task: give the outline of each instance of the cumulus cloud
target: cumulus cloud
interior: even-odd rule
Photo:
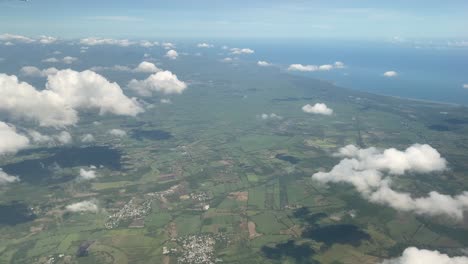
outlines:
[[[381,264],[468,264],[468,257],[459,256],[457,257],[451,257],[438,251],[434,251],[422,249],[420,249],[413,247],[411,247],[404,250],[402,256],[397,258],[388,260],[384,260]]]
[[[35,42],[35,40],[28,37],[23,36],[19,35],[10,34],[6,33],[8,34],[0,34],[0,41],[12,42],[26,43],[30,43]]]
[[[313,106],[309,104],[303,106],[302,108],[303,112],[307,113],[320,114],[325,115],[329,115],[333,114],[333,110],[327,107],[327,105],[323,103],[317,103]]]
[[[274,113],[268,114],[264,113],[260,115],[259,114],[259,118],[261,118],[263,120],[281,120],[282,118],[282,117]]]
[[[25,66],[20,69],[20,71],[21,75],[35,77],[47,77],[48,75],[52,75],[57,73],[59,71],[58,69],[54,67],[41,70],[39,68],[32,66]]]
[[[172,101],[170,99],[166,99],[164,98],[159,101],[163,104],[172,104]]]
[[[20,181],[19,177],[15,176],[12,176],[6,173],[0,168],[0,186],[3,185]]]
[[[142,41],[140,41],[139,45],[143,47],[149,48],[150,47],[159,46],[159,42]]]
[[[232,62],[233,60],[233,58],[229,57],[227,57],[223,59],[222,62]]]
[[[396,191],[391,188],[392,180],[395,175],[403,175],[409,173],[424,173],[439,172],[446,169],[447,163],[437,150],[428,145],[422,145],[416,144],[402,151],[393,148],[382,150],[374,148],[360,149],[353,145],[349,145],[340,149],[336,156],[344,158],[328,172],[321,172],[315,173],[312,177],[313,179],[324,183],[333,182],[345,182],[353,185],[362,196],[371,202],[387,205],[397,210],[412,212],[417,214],[433,216],[444,215],[459,219],[463,219],[463,211],[468,209],[468,191],[456,196],[444,195],[434,191],[430,192],[427,196],[418,198],[413,198],[410,193],[400,192]]]
[[[98,207],[95,201],[81,201],[83,202],[79,202],[71,204],[66,206],[66,210],[70,212],[98,212]]]
[[[80,177],[81,179],[88,180],[95,179],[97,177],[96,172],[96,171],[92,169],[88,170],[81,168],[80,169],[80,173],[79,171]]]
[[[305,72],[324,71],[329,71],[335,69],[341,69],[345,68],[345,66],[343,62],[338,61],[333,64],[327,64],[316,66],[318,65],[310,65],[296,64],[292,64],[288,67],[288,71],[298,71]]]
[[[95,141],[95,139],[93,135],[91,134],[86,134],[81,137],[81,142],[86,143],[90,143]]]
[[[78,120],[78,115],[77,111],[80,109],[98,109],[100,114],[104,114],[108,113],[120,115],[134,116],[143,111],[135,99],[131,99],[125,96],[118,84],[109,82],[102,76],[91,71],[78,72],[71,70],[62,70],[53,75],[49,75],[45,90],[39,91],[27,83],[18,81],[17,77],[0,74],[0,110],[7,113],[16,118],[22,118],[39,122],[40,126],[53,126],[57,127],[75,124]]]
[[[29,136],[35,144],[45,144],[51,146],[55,146],[64,145],[72,143],[73,140],[71,135],[68,131],[63,131],[58,134],[54,135],[45,135],[35,130],[29,130],[28,133]]]
[[[257,64],[259,66],[267,67],[268,66],[272,66],[272,64],[266,61],[258,61]]]
[[[126,39],[120,39],[102,38],[82,38],[79,43],[82,45],[88,46],[107,45],[114,45],[118,46],[125,47],[135,44],[135,42],[130,41]]]
[[[58,59],[54,57],[44,59],[42,62],[49,63],[56,63],[60,62],[66,64],[71,64],[77,61],[78,59],[79,58],[68,56],[66,56],[61,59]]]
[[[119,129],[112,129],[108,131],[109,134],[113,136],[119,137],[123,137],[127,135],[126,131]]]
[[[21,149],[26,148],[29,144],[29,139],[25,136],[17,133],[15,127],[0,121],[0,155],[8,153],[14,153]]]
[[[201,43],[197,44],[197,47],[202,48],[210,48],[214,47],[214,45],[206,43]]]
[[[160,92],[166,94],[179,94],[183,92],[187,88],[187,84],[184,82],[179,80],[176,75],[169,71],[161,71],[151,75],[147,79],[143,80],[138,80],[134,79],[129,82],[128,87],[136,92],[142,96],[151,96],[153,92]]]
[[[383,76],[391,78],[391,77],[395,77],[399,75],[398,74],[396,71],[388,71],[384,73]]]
[[[231,48],[230,50],[232,55],[233,54],[238,55],[245,54],[253,54],[255,51],[249,48]]]
[[[137,67],[133,68],[127,67],[129,66],[115,65],[110,67],[100,66],[95,66],[91,68],[90,69],[90,70],[95,71],[118,71],[125,72],[146,73],[153,73],[161,71],[154,63],[143,61]]]
[[[171,59],[177,59],[177,58],[179,55],[177,51],[171,49],[171,50],[168,51],[165,56]]]
[[[56,42],[57,40],[57,38],[49,36],[43,36],[45,35],[41,36],[40,37],[38,40],[41,44],[52,44]]]
[[[134,70],[135,72],[152,73],[158,72],[161,71],[156,65],[150,62],[144,61],[143,60]]]
[[[160,45],[166,49],[174,49],[175,47],[176,46],[172,43],[168,42],[164,42]]]
[[[118,84],[110,82],[102,76],[92,71],[87,70],[82,72],[73,71],[68,69],[60,71],[56,74],[48,77],[48,81],[46,85],[46,89],[54,92],[62,97],[71,107],[79,109],[99,109],[100,114],[110,113],[120,115],[135,116],[143,111],[135,99],[126,97]]]

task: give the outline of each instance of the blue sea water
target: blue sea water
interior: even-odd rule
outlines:
[[[417,99],[468,105],[468,89],[463,88],[463,84],[468,84],[468,48],[430,47],[417,48],[413,46],[389,43],[322,41],[260,41],[243,44],[255,50],[255,59],[268,61],[280,65],[284,68],[293,63],[321,65],[326,64],[332,64],[336,61],[341,61],[346,64],[346,69],[338,69],[326,72],[299,73],[307,76],[331,81],[340,86],[380,94]],[[398,72],[398,76],[394,78],[383,77],[383,73],[392,70]]]

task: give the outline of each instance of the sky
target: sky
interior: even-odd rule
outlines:
[[[134,0],[130,1],[112,0],[31,0],[27,2],[16,0],[0,0],[0,33],[20,34],[29,36],[48,35],[64,38],[78,38],[91,36],[100,37],[145,38],[149,39],[168,38],[205,38],[209,39],[226,38],[315,38],[353,40],[386,40],[394,38],[427,39],[468,39],[468,1],[464,0],[441,1],[437,0],[394,0],[390,1],[370,0],[256,0],[238,0],[234,1],[218,0]]]

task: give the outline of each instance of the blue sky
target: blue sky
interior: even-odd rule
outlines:
[[[433,0],[394,0],[390,1],[370,0],[282,0],[238,0],[234,1],[216,0],[168,0],[164,1],[152,0],[115,1],[103,0],[33,0],[26,2],[11,0],[0,0],[0,32],[33,36],[45,34],[65,38],[75,38],[91,36],[102,37],[143,38],[151,39],[170,38],[204,38],[208,39],[227,38],[314,38],[353,40],[388,40],[396,36],[408,39],[468,39],[468,1],[464,0],[437,1]]]

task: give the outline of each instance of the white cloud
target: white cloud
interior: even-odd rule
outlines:
[[[58,59],[54,57],[43,59],[42,62],[49,63],[56,63],[60,62],[66,64],[71,64],[77,61],[78,59],[79,58],[68,56],[66,56],[61,59]]]
[[[88,46],[107,45],[114,45],[123,47],[127,47],[131,45],[136,44],[135,43],[126,39],[119,39],[101,38],[85,38],[80,40],[80,44],[83,45]]]
[[[383,76],[391,78],[391,77],[395,77],[399,75],[398,74],[396,71],[388,71],[384,73]]]
[[[255,51],[251,49],[247,48],[232,48],[230,50],[232,55],[233,54],[239,55],[243,54],[253,54]]]
[[[0,40],[3,41],[11,42],[11,41],[23,43],[30,43],[35,42],[35,40],[28,37],[23,36],[19,35],[9,34],[0,34]]]
[[[93,135],[91,134],[86,134],[82,136],[81,141],[81,142],[86,143],[90,143],[95,141],[95,139]]]
[[[68,144],[72,142],[72,137],[70,133],[66,131],[63,131],[58,134],[54,135],[45,135],[35,130],[29,130],[28,133],[34,143],[41,144],[45,144],[51,146],[55,146],[64,145]]]
[[[455,257],[451,257],[445,254],[440,253],[439,251],[435,251],[420,249],[414,247],[410,247],[405,249],[401,257],[397,258],[388,260],[384,260],[381,264],[468,264],[468,257],[461,256]]]
[[[329,71],[335,69],[341,69],[345,68],[345,66],[343,62],[338,61],[333,64],[326,64],[318,66],[316,65],[310,65],[296,64],[292,64],[288,67],[288,71],[298,71],[305,72],[324,71]]]
[[[9,174],[5,173],[0,167],[0,186],[6,184],[17,182],[21,181],[20,180],[19,177],[15,176],[7,175]]]
[[[288,71],[294,71],[309,72],[316,71],[318,70],[318,66],[314,65],[308,65],[296,64],[292,64],[288,67]]]
[[[259,119],[260,118],[263,120],[272,120],[270,119],[276,120],[280,120],[284,117],[282,117],[274,113],[268,114],[262,113],[264,114],[259,115]]]
[[[153,73],[161,71],[156,65],[150,62],[144,61],[143,60],[134,70],[135,72],[152,73]]]
[[[66,206],[66,210],[72,212],[98,212],[98,206],[97,206],[95,201],[82,201],[84,202],[79,202],[71,204]]]
[[[21,118],[38,121],[41,126],[62,126],[76,123],[78,119],[76,110],[74,109],[66,103],[66,98],[64,98],[60,95],[47,89],[38,92],[34,87],[24,82],[19,82],[17,76],[9,76],[4,74],[0,74],[0,111],[6,112],[17,118]]]
[[[149,48],[150,47],[159,46],[159,42],[142,41],[140,41],[139,45],[143,47]]]
[[[170,99],[166,99],[164,98],[159,101],[163,104],[172,104],[172,101]]]
[[[47,58],[42,60],[42,62],[49,63],[57,63],[60,61],[56,58],[52,57],[53,58]]]
[[[393,175],[403,175],[407,173],[424,173],[439,172],[446,169],[446,161],[437,150],[428,145],[422,145],[416,144],[403,151],[392,148],[384,150],[374,148],[360,149],[352,145],[349,145],[341,149],[336,155],[344,158],[328,172],[320,172],[316,173],[311,177],[315,180],[326,183],[331,182],[344,182],[352,184],[363,197],[372,202],[387,205],[397,210],[412,212],[417,214],[434,216],[439,215],[444,215],[459,219],[463,219],[463,211],[468,209],[468,191],[456,196],[444,195],[434,191],[430,192],[427,197],[414,198],[408,193],[400,192],[396,191],[391,188]]]
[[[18,81],[17,77],[0,74],[0,111],[6,112],[16,118],[22,118],[39,122],[40,126],[53,126],[57,127],[75,124],[78,120],[78,115],[77,110],[82,109],[98,109],[101,114],[111,113],[119,115],[134,116],[143,111],[135,98],[131,99],[125,96],[118,84],[109,82],[102,76],[91,71],[78,72],[71,70],[60,70],[55,75],[49,75],[45,90],[39,91],[27,83]]]
[[[52,44],[56,42],[57,40],[57,38],[49,36],[43,36],[45,35],[41,36],[40,37],[38,41],[42,44]]]
[[[233,60],[233,58],[229,57],[227,57],[223,59],[222,62],[232,62]]]
[[[134,79],[129,82],[128,87],[136,92],[142,96],[151,96],[153,92],[157,91],[166,94],[179,94],[183,92],[187,88],[187,84],[184,82],[179,80],[176,75],[169,71],[163,71],[150,75],[146,80],[136,80]]]
[[[333,114],[333,110],[327,107],[327,105],[323,103],[317,103],[313,106],[309,104],[303,106],[302,109],[305,113],[311,113],[316,114],[329,115]]]
[[[214,47],[214,45],[206,43],[201,43],[197,44],[197,47],[202,48],[210,48]]]
[[[165,56],[171,59],[175,59],[179,56],[177,52],[177,51],[171,49],[171,50],[168,51]]]
[[[14,153],[21,149],[26,148],[29,144],[29,140],[26,136],[19,134],[16,132],[16,128],[5,123],[0,121],[0,155],[8,153]]]
[[[176,46],[172,43],[168,42],[165,42],[161,44],[165,49],[174,49],[175,47]]]
[[[85,180],[89,180],[97,178],[96,171],[92,169],[88,170],[86,170],[82,168],[80,168],[80,178],[84,179]]]
[[[259,66],[267,67],[268,66],[272,66],[272,64],[266,61],[258,61],[257,64]]]
[[[62,131],[55,137],[58,142],[63,145],[68,144],[69,144],[73,141],[70,133],[66,131]]]
[[[334,67],[333,65],[327,64],[325,65],[323,65],[319,66],[318,70],[325,71],[329,71],[333,69]]]
[[[127,72],[131,72],[134,70],[127,66],[117,65],[112,66],[108,67],[104,66],[95,66],[90,68],[91,71],[116,71]]]
[[[463,84],[463,88],[465,89],[468,89],[468,84]]]
[[[78,59],[75,57],[67,56],[63,58],[62,61],[63,63],[67,64],[71,64],[77,61]]]
[[[25,66],[20,69],[20,71],[21,75],[35,77],[47,77],[48,75],[52,75],[57,73],[59,71],[58,69],[54,67],[41,70],[39,68],[32,66]]]
[[[334,67],[338,69],[341,69],[346,67],[344,63],[340,61],[336,61],[334,64]]]
[[[82,72],[73,71],[68,69],[60,71],[56,74],[48,77],[48,81],[46,85],[46,89],[54,92],[62,97],[71,107],[79,109],[99,109],[100,114],[110,113],[120,115],[135,116],[143,111],[136,100],[126,97],[118,84],[110,82],[102,76],[92,71],[87,70]]]
[[[114,136],[119,137],[123,137],[127,135],[126,131],[119,129],[112,129],[108,131],[108,133]]]

